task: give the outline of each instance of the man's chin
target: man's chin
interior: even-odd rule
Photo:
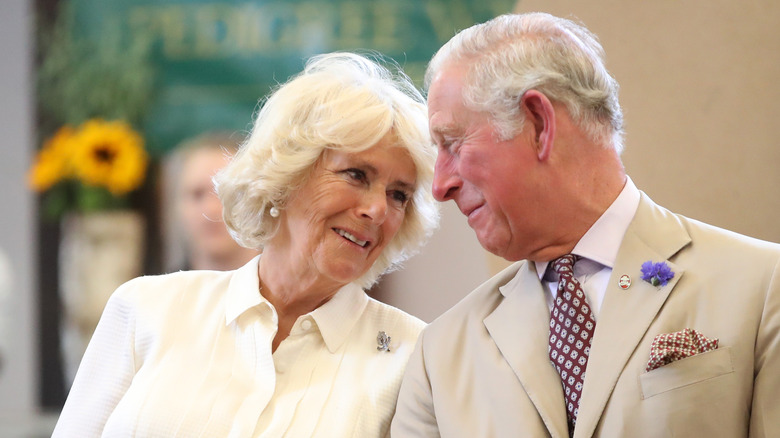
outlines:
[[[481,246],[488,252],[509,262],[515,262],[526,258],[521,252],[511,246],[508,240],[501,240],[495,239],[495,236],[490,236],[494,238],[482,238],[482,235],[478,233],[477,236]]]
[[[483,238],[482,234],[478,232],[477,237],[480,244],[485,250],[496,256],[504,258],[505,250],[506,248],[497,244],[499,243],[494,240],[496,239],[491,239],[490,236],[486,238]]]

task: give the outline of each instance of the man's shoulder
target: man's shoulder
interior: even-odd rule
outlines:
[[[481,324],[486,317],[491,314],[504,298],[499,288],[509,282],[528,261],[523,260],[512,264],[477,287],[460,301],[429,324],[426,330],[430,335],[434,335],[438,332],[450,333],[453,327],[465,327],[475,323]]]
[[[780,256],[780,244],[774,242],[763,240],[733,231],[712,225],[693,219],[688,218],[684,216],[679,216],[684,224],[691,237],[694,242],[699,241],[710,242],[714,245],[720,245],[726,247],[740,247],[769,255]]]
[[[675,234],[691,243],[688,249],[693,249],[712,252],[725,253],[733,252],[761,254],[775,258],[780,257],[780,244],[756,238],[697,220],[671,211],[653,202],[645,193],[636,215],[632,221],[631,229],[641,234],[644,239],[655,240]]]

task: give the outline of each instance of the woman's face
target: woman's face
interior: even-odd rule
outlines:
[[[284,251],[289,260],[303,275],[314,274],[317,278],[338,286],[354,281],[366,272],[397,233],[404,219],[407,205],[412,196],[416,181],[416,168],[409,154],[405,149],[395,146],[395,137],[387,136],[371,148],[358,154],[326,149],[303,186],[292,194],[282,213],[280,230],[272,241],[274,249]]]

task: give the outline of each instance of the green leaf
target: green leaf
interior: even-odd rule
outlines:
[[[63,1],[57,18],[53,26],[38,25],[40,30],[41,64],[38,71],[37,84],[39,105],[45,117],[51,118],[52,130],[64,124],[78,125],[91,118],[100,117],[107,119],[121,118],[138,128],[155,96],[156,71],[151,56],[151,37],[143,34],[136,35],[131,41],[122,41],[120,26],[108,26],[107,34],[97,41],[77,37],[74,25],[74,10],[71,2]]]
[[[76,201],[77,209],[82,212],[92,212],[113,209],[128,208],[129,202],[126,198],[113,195],[110,191],[102,187],[82,185],[76,193],[77,197]]]

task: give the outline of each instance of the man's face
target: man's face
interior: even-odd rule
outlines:
[[[438,201],[454,200],[485,249],[508,260],[517,260],[529,257],[538,243],[540,227],[548,216],[543,213],[545,209],[537,195],[540,194],[539,163],[531,129],[525,129],[510,140],[501,140],[487,113],[474,111],[466,107],[462,101],[463,71],[456,65],[450,65],[441,70],[434,79],[429,90],[429,118],[432,137],[438,149],[433,188],[433,195]]]

